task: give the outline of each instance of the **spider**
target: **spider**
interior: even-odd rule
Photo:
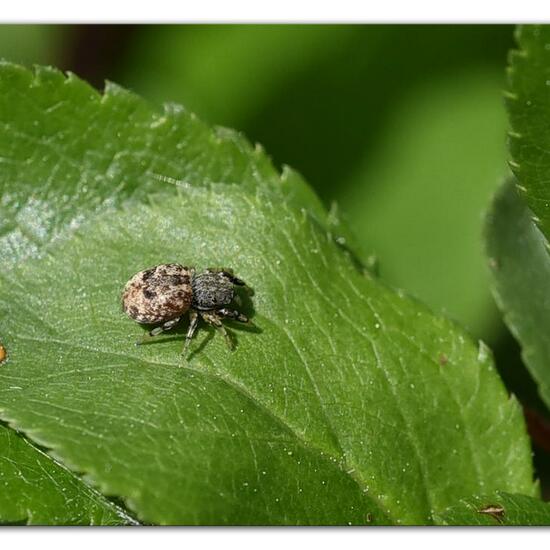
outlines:
[[[246,287],[245,282],[234,276],[232,269],[222,268],[209,268],[202,272],[197,273],[193,267],[188,267],[177,264],[162,264],[136,273],[127,283],[122,294],[122,308],[132,319],[141,324],[158,324],[138,344],[142,343],[172,328],[179,323],[185,313],[189,311],[190,323],[185,339],[183,354],[187,351],[198,326],[199,316],[223,335],[229,348],[233,349],[233,343],[222,322],[225,317],[243,323],[251,323],[247,316],[229,307],[236,297],[234,286]]]

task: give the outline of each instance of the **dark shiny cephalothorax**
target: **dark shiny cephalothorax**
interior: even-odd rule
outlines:
[[[184,351],[186,350],[197,327],[199,315],[207,322],[222,332],[229,346],[232,347],[232,343],[222,323],[223,317],[246,323],[250,322],[245,315],[229,307],[235,298],[234,286],[246,286],[244,282],[233,275],[230,269],[209,269],[197,274],[194,268],[175,264],[162,264],[135,274],[127,283],[122,294],[122,308],[132,319],[143,324],[161,324],[149,332],[149,337],[153,337],[175,326],[186,312],[190,311],[190,323],[186,338]]]

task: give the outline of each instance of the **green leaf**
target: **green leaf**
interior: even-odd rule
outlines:
[[[522,347],[522,355],[525,363],[536,382],[542,399],[550,408],[550,366],[548,362],[550,355],[550,339],[544,329],[550,322],[550,311],[548,304],[550,293],[550,260],[547,250],[547,240],[532,220],[532,213],[515,191],[512,182],[507,182],[496,195],[486,220],[485,236],[494,296],[504,316],[505,322]]]
[[[519,27],[517,34],[518,50],[511,53],[508,73],[510,90],[507,94],[507,104],[511,128],[510,134],[511,166],[519,183],[518,188],[525,198],[535,217],[535,221],[548,239],[550,235],[550,187],[548,183],[550,176],[550,129],[548,123],[550,119],[550,26],[542,25],[529,25]]]
[[[0,446],[4,460],[0,460],[0,475],[4,484],[4,500],[0,499],[0,521],[4,523],[25,522],[29,523],[98,524],[130,523],[135,521],[88,486],[77,476],[59,465],[50,456],[31,444],[18,433],[7,426],[0,425]],[[8,157],[2,157],[2,216],[0,220],[0,259],[5,267],[29,255],[38,253],[38,243],[43,245],[55,235],[55,228],[65,220],[68,210],[61,209],[54,211],[41,199],[41,193],[33,189],[31,195],[14,183],[7,168]],[[9,84],[10,78],[22,77],[27,78],[29,74],[14,66],[3,64],[4,76],[3,84]],[[53,192],[44,185],[40,191],[45,196]],[[52,77],[56,72],[43,70]],[[10,106],[5,102],[2,106],[9,110]],[[1,94],[0,101],[7,96]],[[3,124],[9,124],[8,120],[3,120]],[[68,196],[62,198],[67,202]],[[3,148],[9,147],[9,142]]]
[[[0,425],[0,523],[7,524],[24,523],[28,524],[101,525],[115,525],[135,522],[120,509],[95,490],[84,484],[80,478],[55,461],[47,454],[6,426]]]
[[[0,69],[0,96],[11,109],[1,110],[0,155],[9,171],[2,171],[4,189],[17,198],[6,206],[11,222],[4,235],[8,243],[21,230],[20,210],[32,197],[50,214],[39,235],[5,252],[10,268],[0,274],[0,329],[11,358],[0,370],[0,417],[55,454],[68,468],[80,472],[105,495],[119,496],[142,521],[166,524],[299,524],[430,523],[432,513],[472,494],[497,490],[534,494],[529,444],[518,405],[506,395],[485,345],[475,346],[458,327],[360,271],[335,242],[329,219],[308,187],[291,170],[278,174],[261,151],[230,131],[212,130],[182,110],[172,108],[160,113],[129,93],[110,86],[102,97],[77,79],[42,70],[35,76],[11,65]],[[203,268],[209,265],[229,265],[256,290],[252,302],[245,306],[259,328],[255,331],[233,329],[237,351],[227,351],[222,338],[203,328],[187,363],[180,355],[185,325],[148,346],[133,346],[144,331],[120,312],[120,290],[134,272],[154,264],[174,261]]]
[[[531,526],[550,525],[550,504],[526,495],[497,492],[487,496],[476,496],[465,499],[461,499],[460,503],[434,515],[436,522],[443,525],[488,525]]]
[[[48,68],[38,68],[35,75],[8,64],[3,64],[0,101],[2,116],[2,181],[5,186],[2,198],[3,217],[0,221],[0,262],[9,263],[35,255],[66,226],[79,226],[89,214],[117,206],[130,197],[141,200],[154,191],[176,192],[173,179],[181,175],[180,166],[186,163],[189,179],[184,183],[202,185],[212,181],[234,181],[244,173],[250,176],[251,183],[260,179],[267,181],[273,180],[273,169],[261,151],[249,149],[250,155],[245,159],[239,153],[244,144],[238,136],[222,129],[215,133],[176,106],[166,105],[164,113],[152,114],[149,108],[135,96],[114,85],[108,85],[105,96],[101,96],[87,84],[70,74],[66,80],[61,73]],[[238,164],[219,163],[219,157],[207,158],[196,144],[203,141],[213,142],[221,157],[222,151]],[[25,159],[28,164],[23,175],[15,158]],[[178,134],[174,135],[175,123],[179,132],[185,132],[186,138],[183,142]],[[24,96],[15,97],[18,89],[26,89]],[[79,124],[66,125],[73,116]],[[168,157],[164,150],[174,150],[174,156]],[[309,205],[320,209],[308,195]],[[174,162],[174,157],[182,158],[181,162]],[[294,194],[306,191],[293,189]],[[55,193],[55,203],[50,197]]]

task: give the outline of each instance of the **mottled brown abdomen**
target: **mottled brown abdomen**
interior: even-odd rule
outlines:
[[[176,264],[162,264],[152,268],[139,272],[132,277],[125,286],[122,297],[123,310],[133,319],[139,323],[150,324],[165,322],[183,315],[191,305],[193,296],[191,284],[194,269]]]

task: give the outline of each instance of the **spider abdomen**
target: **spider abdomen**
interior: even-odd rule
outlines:
[[[122,297],[122,305],[125,312],[133,319],[139,323],[148,324],[162,323],[180,317],[190,308],[193,301],[193,291],[191,283],[194,273],[193,269],[177,264],[162,264],[137,273],[129,280],[124,289]]]

